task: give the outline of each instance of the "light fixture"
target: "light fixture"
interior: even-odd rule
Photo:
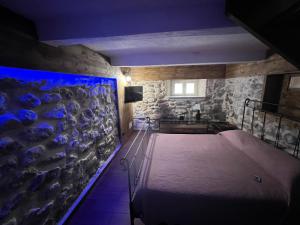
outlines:
[[[125,78],[126,82],[130,82],[131,80],[131,76],[127,76],[129,75],[125,76]]]

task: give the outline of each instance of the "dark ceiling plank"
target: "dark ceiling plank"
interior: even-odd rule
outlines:
[[[33,22],[20,15],[19,15],[8,9],[2,6],[0,6],[0,29],[2,30],[16,32],[19,34],[31,37],[31,38],[38,39],[38,37],[35,25]]]

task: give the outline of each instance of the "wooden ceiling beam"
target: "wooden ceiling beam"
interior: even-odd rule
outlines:
[[[192,66],[175,66],[153,67],[139,67],[123,68],[126,72],[126,74],[131,75],[133,81],[146,80],[160,80],[183,79],[210,79],[225,78],[226,65],[203,65],[199,66],[194,65]]]

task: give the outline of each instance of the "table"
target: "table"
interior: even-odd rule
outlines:
[[[194,120],[190,120],[168,119],[160,119],[159,122],[159,132],[164,133],[173,133],[200,134],[213,134],[218,133],[222,131],[229,130],[233,130],[238,128],[236,126],[224,121],[209,121],[208,119]]]

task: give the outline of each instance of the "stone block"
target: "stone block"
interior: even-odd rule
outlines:
[[[88,143],[83,143],[79,144],[79,146],[78,150],[80,153],[84,153],[86,151],[90,149],[93,143],[94,142],[90,142]]]
[[[17,157],[14,155],[10,155],[6,157],[5,156],[5,160],[2,160],[0,163],[0,174],[10,173],[11,172],[16,170],[18,163]]]
[[[41,105],[41,101],[38,97],[31,93],[26,93],[28,94],[25,94],[19,97],[19,102],[20,102],[22,106],[30,108],[34,108],[39,106]]]
[[[43,225],[56,225],[57,224],[54,218],[47,218]]]
[[[36,168],[32,167],[28,167],[23,170],[17,173],[17,175],[15,179],[14,177],[14,181],[10,187],[17,188],[24,185],[24,183],[30,180],[38,174],[38,170]]]
[[[56,127],[57,132],[60,133],[67,130],[68,128],[68,124],[66,120],[61,120],[57,122]]]
[[[69,154],[67,157],[67,164],[76,164],[74,163],[78,160],[78,156],[75,154]]]
[[[67,120],[68,124],[72,127],[75,127],[77,125],[77,121],[76,117],[71,114],[68,114],[67,116]]]
[[[45,94],[41,97],[42,103],[48,104],[53,103],[57,103],[61,101],[62,100],[62,96],[58,93],[47,93]]]
[[[91,87],[89,91],[89,96],[92,97],[96,97],[101,94],[101,87],[100,89],[99,85],[94,85],[96,86]]]
[[[52,142],[53,142],[54,145],[58,145],[59,146],[64,145],[68,143],[68,136],[65,134],[60,134],[58,135],[54,138]]]
[[[85,117],[91,119],[95,118],[95,115],[91,109],[86,109],[84,112]]]
[[[14,217],[10,219],[4,223],[2,224],[5,225],[17,225],[18,223],[17,224],[17,219]]]
[[[23,146],[21,144],[10,137],[1,137],[0,140],[0,154],[3,153],[11,153],[11,151],[13,151],[20,150]]]
[[[0,80],[0,89],[3,90],[8,89],[12,89],[21,87],[21,85],[20,81],[17,80],[13,78],[3,78],[1,79]]]
[[[92,124],[91,122],[93,122],[83,114],[81,114],[79,120],[79,127],[81,130],[85,130],[90,128]]]
[[[60,91],[60,93],[63,98],[70,99],[74,96],[74,94],[70,89],[66,88],[61,88]]]
[[[52,119],[62,119],[66,117],[67,116],[67,112],[65,106],[66,105],[60,104],[57,105],[53,108],[43,114],[45,118]]]
[[[37,126],[25,129],[21,134],[21,138],[22,138],[27,141],[40,141],[49,138],[54,132],[54,127],[51,125],[47,123],[43,122],[44,123],[39,123]]]
[[[32,208],[28,210],[23,217],[22,223],[20,224],[24,225],[37,224],[37,214],[40,209],[41,208]]]
[[[30,148],[24,151],[24,152],[21,156],[20,160],[22,165],[25,166],[29,166],[37,162],[40,157],[45,153],[45,147],[43,145],[39,145]]]
[[[61,168],[59,167],[57,167],[48,171],[46,179],[47,181],[51,181],[59,178],[61,174]]]
[[[22,124],[21,122],[14,114],[10,113],[6,113],[1,115],[0,116],[0,131],[14,129],[19,128]]]
[[[48,199],[54,196],[61,190],[61,186],[59,182],[55,182],[55,183],[50,184],[48,188],[46,189],[45,194],[45,198]]]
[[[74,101],[69,102],[67,105],[67,109],[68,113],[75,115],[79,113],[80,109],[81,108],[79,103],[78,102],[73,100]]]
[[[107,95],[106,98],[106,102],[109,104],[111,104],[112,100],[110,95]]]
[[[297,140],[296,136],[294,136],[294,135],[290,133],[287,133],[283,135],[283,139],[286,143],[291,145],[295,145]]]
[[[28,189],[29,191],[34,192],[35,192],[41,188],[45,182],[47,176],[47,172],[46,171],[42,171],[40,172],[33,178],[31,183]]]
[[[42,224],[47,220],[47,217],[54,205],[54,203],[55,202],[51,201],[47,203],[42,207],[40,208],[32,208],[28,210],[25,214],[22,221],[22,225]]]
[[[22,200],[24,196],[24,192],[19,192],[10,197],[9,199],[4,202],[3,206],[0,210],[0,219],[2,219],[8,216],[12,210],[16,208]]]
[[[44,217],[46,217],[49,213],[52,208],[53,208],[54,204],[54,203],[55,202],[51,201],[47,203],[37,212],[37,216]]]
[[[77,151],[79,148],[80,143],[79,140],[75,139],[72,139],[69,143],[67,148],[66,149],[67,152],[69,153],[73,152],[77,152]]]
[[[28,125],[34,123],[36,120],[37,122],[38,116],[34,111],[25,109],[20,109],[22,110],[18,110],[16,114],[18,119],[25,125]]]
[[[86,99],[88,96],[88,92],[84,89],[80,87],[79,86],[76,90],[76,97],[80,99]]]
[[[49,158],[48,158],[47,162],[53,162],[61,160],[65,158],[66,158],[66,153],[64,152],[57,152],[59,153],[55,153],[55,155],[54,155]]]
[[[94,111],[100,109],[100,103],[98,99],[96,98],[92,98],[89,103],[89,108],[93,110]]]
[[[63,169],[62,168],[61,178],[64,183],[66,183],[71,179],[73,175],[74,169],[73,167],[67,167]]]
[[[5,112],[7,108],[8,98],[7,94],[3,92],[0,92],[0,114],[4,113]]]
[[[73,198],[73,195],[69,193],[67,192],[69,191],[64,191],[58,196],[57,200],[57,204],[63,207],[63,210],[66,206],[67,205],[68,205],[69,200]]]

